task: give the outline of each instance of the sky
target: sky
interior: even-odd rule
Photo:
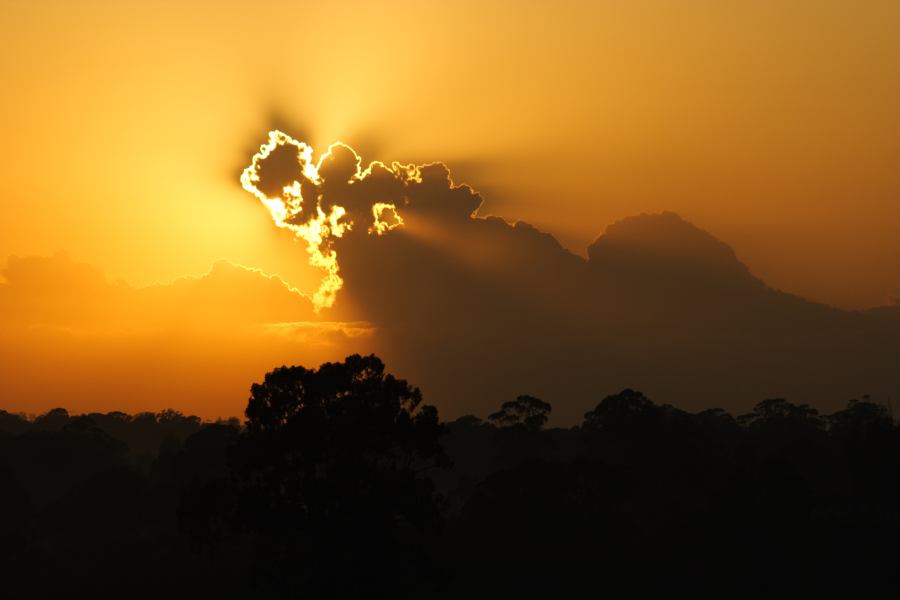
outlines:
[[[280,274],[301,289],[314,290],[316,276],[292,255],[290,238],[275,230],[239,186],[239,171],[274,125],[322,150],[335,140],[351,143],[366,160],[443,161],[485,197],[483,212],[526,221],[555,234],[568,248],[580,254],[611,222],[642,212],[674,211],[728,242],[757,275],[778,288],[847,308],[881,305],[900,292],[900,171],[896,168],[900,154],[900,5],[892,0],[742,1],[531,2],[325,3],[283,2],[62,2],[5,0],[0,25],[0,72],[6,85],[0,101],[2,192],[0,198],[0,255],[51,255],[60,249],[136,286],[204,272],[219,257]]]
[[[377,350],[415,375],[414,350],[372,327],[422,326],[429,320],[380,312],[379,300],[351,280],[330,314],[313,313],[309,306],[323,276],[288,230],[275,228],[267,211],[241,186],[240,175],[273,128],[311,145],[317,159],[335,140],[350,143],[364,162],[446,163],[455,184],[469,184],[482,197],[478,215],[530,223],[585,259],[598,236],[631,216],[669,211],[728,245],[753,276],[774,288],[844,309],[868,309],[900,297],[900,63],[900,4],[892,0],[753,1],[515,2],[191,2],[2,0],[0,72],[6,87],[0,98],[0,177],[0,291],[4,406],[34,412],[68,401],[80,407],[112,410],[149,360],[159,367],[125,409],[158,409],[179,404],[204,416],[230,416],[241,411],[249,381],[277,363],[339,358],[346,352]],[[473,245],[454,248],[455,258],[483,267],[503,253],[532,256],[514,241],[513,237],[460,234]],[[66,378],[77,383],[67,397],[65,382],[34,384],[47,364],[67,363]],[[119,374],[107,387],[102,378],[111,368]]]

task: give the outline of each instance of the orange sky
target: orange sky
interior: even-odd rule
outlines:
[[[276,363],[340,359],[346,352],[378,350],[361,326],[308,327],[309,302],[323,273],[308,266],[306,253],[240,185],[239,175],[270,129],[277,127],[321,151],[343,139],[367,161],[447,162],[455,181],[469,183],[485,197],[479,214],[529,221],[580,254],[611,222],[643,212],[673,211],[732,246],[751,271],[772,286],[844,308],[882,305],[900,295],[900,6],[895,0],[736,1],[444,2],[150,2],[5,0],[0,21],[0,73],[5,84],[1,100],[0,272],[23,266],[16,281],[0,279],[0,299],[10,314],[0,315],[0,378],[7,380],[1,406],[34,412],[71,400],[75,408],[112,408],[137,380],[143,388],[126,410],[177,406],[209,416],[239,414],[250,382]],[[274,289],[262,275],[246,285],[276,290],[258,306],[252,291],[207,318],[201,309],[245,285],[232,276],[199,278],[196,289],[178,281],[206,273],[219,258],[281,276]],[[68,382],[40,375],[50,362],[81,383],[77,397],[64,395]],[[123,369],[106,398],[102,373],[117,364]],[[359,319],[348,298],[329,319]],[[141,360],[161,364],[155,376],[140,380]],[[30,280],[32,270],[54,274],[45,290]],[[71,290],[78,302],[56,307],[58,290]],[[208,325],[220,317],[236,325],[226,333]],[[16,262],[10,255],[47,257],[45,262]]]
[[[900,5],[893,0],[815,1],[458,2],[368,4],[353,2],[50,2],[4,1],[0,52],[3,190],[0,194],[0,255],[49,255],[59,249],[137,286],[204,271],[220,256],[280,274],[303,290],[313,291],[316,275],[237,182],[240,169],[273,123],[322,149],[337,138],[352,144],[368,160],[447,161],[456,177],[484,193],[486,212],[534,222],[580,253],[611,221],[644,211],[673,210],[730,243],[757,274],[777,287],[846,307],[873,306],[900,292],[900,110]]]

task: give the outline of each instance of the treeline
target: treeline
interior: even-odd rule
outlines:
[[[279,367],[252,388],[245,419],[207,423],[172,411],[131,416],[121,413],[71,416],[61,408],[32,419],[0,412],[0,560],[9,597],[57,597],[68,594],[114,597],[372,598],[559,597],[563,598],[695,596],[740,597],[825,596],[872,597],[897,588],[900,576],[900,429],[886,408],[865,397],[830,415],[780,399],[762,400],[750,413],[735,417],[718,408],[693,414],[654,402],[632,389],[601,399],[577,427],[547,429],[552,406],[528,395],[504,403],[484,420],[471,415],[443,424],[414,387],[387,374],[378,358],[356,356],[315,369]]]
[[[0,409],[0,434],[18,435],[28,432],[52,432],[64,430],[97,430],[125,444],[133,460],[146,466],[161,452],[167,452],[181,446],[186,438],[197,432],[204,424],[199,417],[186,415],[171,409],[157,413],[147,412],[131,415],[117,411],[106,413],[89,413],[71,416],[65,408],[57,408],[40,415],[13,414]],[[240,428],[240,421],[236,418],[216,421],[217,424]]]

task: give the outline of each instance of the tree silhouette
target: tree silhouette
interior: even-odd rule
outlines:
[[[539,399],[528,395],[520,395],[513,401],[504,402],[501,406],[500,410],[489,415],[488,419],[494,424],[501,427],[523,427],[532,431],[540,430],[547,422],[552,408],[550,404]]]
[[[807,405],[795,405],[782,398],[774,398],[760,401],[751,412],[738,418],[748,428],[781,428],[785,427],[812,430],[819,430],[825,425],[817,410]]]
[[[846,409],[833,413],[827,417],[832,435],[846,440],[851,443],[860,444],[873,439],[889,436],[893,427],[893,423],[890,414],[884,406],[871,402],[868,395],[860,399],[855,399],[850,401]]]
[[[325,363],[318,370],[283,366],[267,374],[263,383],[253,385],[247,411],[246,429],[231,452],[230,462],[240,488],[237,522],[257,543],[262,560],[256,564],[262,586],[276,586],[276,594],[309,592],[316,596],[350,595],[375,592],[411,597],[421,574],[414,567],[402,579],[394,576],[397,564],[413,567],[423,559],[428,541],[440,524],[439,500],[427,475],[428,469],[447,463],[439,442],[442,431],[436,409],[421,404],[420,391],[384,372],[384,365],[377,357],[352,355],[342,363]]]
[[[644,424],[657,415],[658,407],[641,392],[630,389],[625,389],[617,394],[605,397],[593,410],[585,413],[583,426],[587,429],[598,430],[628,428]]]

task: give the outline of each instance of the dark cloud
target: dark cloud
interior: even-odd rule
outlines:
[[[636,278],[659,276],[663,274],[671,278],[700,277],[716,280],[720,283],[730,282],[754,285],[760,283],[750,276],[747,267],[739,261],[731,248],[708,233],[684,221],[675,213],[667,213],[626,218],[612,225],[588,247],[588,256],[592,266],[603,271],[616,273],[620,276]]]
[[[261,162],[260,171],[260,180],[257,185],[262,192],[268,196],[277,198],[281,196],[283,187],[295,181],[305,182],[300,166],[300,157],[297,148],[292,146],[279,146],[273,150],[267,159]]]
[[[326,210],[342,205],[354,227],[346,236],[328,241],[328,248],[335,250],[344,287],[338,302],[350,317],[374,323],[378,329],[377,342],[389,364],[421,387],[446,414],[484,413],[503,400],[528,392],[553,402],[562,421],[575,421],[602,396],[626,387],[642,389],[654,397],[689,408],[717,406],[739,411],[766,397],[782,396],[831,408],[863,392],[887,395],[900,391],[895,365],[900,363],[900,328],[892,311],[846,312],[773,290],[752,275],[729,246],[672,213],[634,216],[611,225],[588,249],[586,260],[566,250],[551,236],[527,224],[476,215],[483,199],[469,187],[455,185],[446,166],[440,163],[421,166],[374,163],[363,171],[361,160],[348,146],[334,146],[320,166],[321,184],[303,191],[304,203],[312,197]],[[405,225],[382,236],[369,236],[374,203],[393,203]]]
[[[626,387],[642,389],[654,397],[688,408],[719,406],[739,411],[766,397],[781,396],[830,408],[864,392],[886,396],[900,391],[895,365],[900,363],[900,329],[896,320],[877,312],[865,313],[842,311],[771,289],[751,274],[729,246],[672,213],[632,217],[611,225],[589,248],[587,260],[568,251],[554,238],[525,223],[512,224],[495,217],[476,217],[482,198],[468,186],[454,186],[447,167],[439,163],[418,167],[372,164],[363,178],[351,177],[359,163],[353,151],[342,147],[322,164],[321,203],[346,207],[354,232],[334,241],[344,285],[336,304],[348,311],[345,316],[372,322],[378,329],[376,344],[391,367],[423,387],[428,398],[450,416],[468,413],[484,414],[504,400],[526,392],[554,402],[556,419],[572,423],[604,395]],[[364,235],[367,215],[375,202],[394,203],[405,225],[380,237]]]
[[[342,207],[348,212],[344,222],[352,223],[351,236],[367,234],[372,223],[372,208],[377,203],[394,205],[403,217],[421,215],[432,218],[458,220],[471,218],[482,204],[481,197],[466,185],[456,185],[452,182],[449,170],[444,164],[406,165],[396,162],[388,164],[376,161],[365,165],[356,151],[344,144],[334,144],[320,157],[312,159],[318,175],[318,181],[311,181],[305,177],[307,160],[293,143],[301,143],[285,136],[288,143],[277,144],[267,157],[258,159],[255,187],[268,198],[280,198],[284,188],[296,181],[301,184],[304,211],[295,221],[300,224],[307,219],[311,207],[318,206],[327,214],[335,204]]]
[[[313,130],[309,123],[294,116],[288,116],[288,111],[284,110],[281,102],[271,99],[263,110],[264,118],[263,122],[266,130],[273,130],[290,131],[304,140],[311,140]],[[252,135],[248,134],[245,140],[239,144],[238,151],[235,155],[234,162],[229,164],[225,174],[228,183],[232,183],[238,179],[246,166],[246,157],[258,152],[260,144],[257,129],[254,127]]]

